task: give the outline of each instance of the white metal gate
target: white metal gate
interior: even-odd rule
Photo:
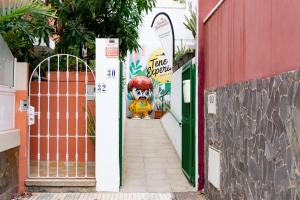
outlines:
[[[41,62],[34,70],[31,75],[29,81],[29,131],[28,174],[30,178],[95,178],[95,172],[94,149],[95,135],[92,130],[95,120],[93,93],[95,81],[95,77],[94,73],[88,65],[81,59],[75,56],[66,54],[59,54],[49,57]]]

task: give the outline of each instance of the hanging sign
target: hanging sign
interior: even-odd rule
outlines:
[[[170,18],[166,13],[162,12],[155,16],[155,17],[153,20],[151,27],[152,27],[154,31],[156,36],[158,37],[163,48],[169,61],[170,66],[174,65],[173,64],[174,50],[174,32],[172,23]]]

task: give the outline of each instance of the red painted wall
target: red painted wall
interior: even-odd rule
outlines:
[[[203,19],[198,21],[201,23],[202,23],[204,19],[211,11],[217,4],[220,0],[199,0],[199,13],[198,13],[200,17],[201,18]]]
[[[204,132],[204,87],[205,79],[204,81],[205,76],[204,63],[204,27],[203,23],[202,23],[204,19],[208,14],[215,6],[219,0],[199,0],[198,5],[199,3],[198,22],[198,30],[197,34],[198,40],[198,176],[199,174],[198,183],[198,190],[202,190],[204,187]]]
[[[204,48],[205,82],[205,88],[208,89],[219,87],[224,85],[241,81],[266,77],[300,68],[300,41],[299,37],[300,33],[300,0],[291,0],[287,1],[277,0],[225,0],[223,4],[219,8],[204,25]]]
[[[21,112],[20,109],[20,101],[28,99],[28,91],[26,90],[18,90],[16,91],[15,102],[15,112],[16,110],[15,117],[15,127],[19,129],[20,129],[20,137],[19,158],[18,178],[19,182],[18,188],[18,192],[24,192],[25,188],[24,182],[27,177],[27,153],[28,145],[27,147],[28,142],[27,121],[27,112]]]

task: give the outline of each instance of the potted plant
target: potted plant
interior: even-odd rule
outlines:
[[[157,103],[156,106],[157,109],[154,111],[155,117],[154,115],[155,119],[160,119],[163,115],[164,113],[162,107],[162,103]]]
[[[160,119],[163,115],[164,114],[163,111],[159,110],[155,110],[155,119]]]
[[[170,101],[168,101],[164,100],[164,98],[161,99],[163,100],[156,103],[156,108],[158,108],[154,111],[155,117],[154,115],[155,119],[160,119],[170,108]]]

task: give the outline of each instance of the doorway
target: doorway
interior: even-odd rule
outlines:
[[[190,182],[195,186],[195,107],[196,85],[196,66],[190,61],[184,65],[182,71],[182,92],[183,90],[182,99],[182,169],[185,175]],[[188,86],[184,87],[184,84],[188,84]],[[186,94],[189,97],[185,97]]]

